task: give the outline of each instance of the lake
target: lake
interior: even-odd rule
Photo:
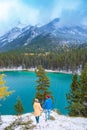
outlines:
[[[34,72],[22,71],[9,71],[7,72],[3,72],[6,76],[5,78],[6,82],[6,86],[10,87],[9,88],[9,90],[15,90],[15,92],[10,96],[5,99],[7,100],[1,100],[0,103],[3,105],[0,108],[0,113],[4,115],[13,114],[15,114],[14,106],[16,102],[16,100],[18,96],[20,97],[25,110],[24,113],[31,112],[33,111],[32,102],[35,96],[36,86],[36,80],[37,78],[35,73]],[[57,108],[62,114],[66,115],[68,112],[65,108],[68,104],[66,98],[66,93],[69,91],[70,85],[72,81],[72,74],[55,73],[48,72],[47,75],[49,77],[50,81],[50,89],[54,97],[54,108]],[[2,73],[1,71],[0,74]]]

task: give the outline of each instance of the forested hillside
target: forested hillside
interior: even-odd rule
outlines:
[[[50,50],[50,46],[49,49],[49,51],[45,50],[44,53],[40,48],[39,50],[35,47],[34,46],[34,50],[29,51],[29,47],[28,50],[23,50],[23,49],[12,51],[1,53],[0,54],[0,68],[5,67],[10,67],[10,68],[22,66],[22,68],[27,68],[25,69],[33,67],[34,68],[41,64],[45,69],[59,70],[63,70],[70,71],[68,70],[74,71],[78,69],[79,68],[83,68],[85,63],[87,62],[87,46],[85,45],[86,46],[82,45],[84,46],[80,46],[69,48],[65,46],[63,49],[63,47],[58,50],[60,51],[54,51]]]

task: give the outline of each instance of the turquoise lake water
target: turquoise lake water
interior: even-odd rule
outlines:
[[[33,100],[35,96],[35,92],[36,90],[35,88],[36,84],[36,80],[37,78],[35,73],[34,72],[20,71],[14,71],[16,72],[11,71],[9,72],[2,72],[6,75],[5,80],[7,81],[6,86],[9,86],[9,90],[15,90],[15,91],[11,96],[7,97],[5,101],[0,100],[0,102],[2,105],[0,108],[0,113],[3,114],[15,114],[14,105],[16,102],[17,97],[20,96],[20,97],[22,101],[23,107],[24,105],[24,111],[25,109],[24,113],[31,112],[33,111],[32,103],[32,99]],[[69,91],[70,85],[72,81],[72,76],[71,74],[55,73],[47,73],[48,78],[49,76],[50,82],[50,89],[54,97],[54,108],[57,108],[62,114],[66,115],[68,111],[64,108],[69,104],[67,104],[66,95],[66,93]]]

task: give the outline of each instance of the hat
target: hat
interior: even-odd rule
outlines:
[[[46,98],[50,98],[50,95],[46,95]]]
[[[35,97],[35,102],[39,102],[40,101],[36,98]]]

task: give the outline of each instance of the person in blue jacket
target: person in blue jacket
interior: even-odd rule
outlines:
[[[50,119],[50,114],[52,107],[52,100],[50,96],[51,95],[46,95],[46,99],[43,105],[43,109],[45,109],[45,119],[46,121]]]

